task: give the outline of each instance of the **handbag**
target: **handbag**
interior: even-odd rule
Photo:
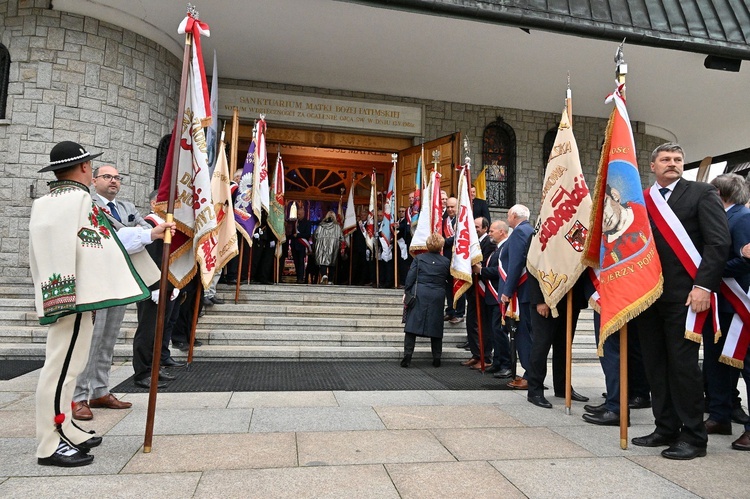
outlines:
[[[418,285],[419,267],[419,261],[417,261],[417,275],[415,283],[413,289],[412,287],[412,292],[405,291],[404,296],[404,305],[406,309],[411,308],[416,302],[416,290]]]

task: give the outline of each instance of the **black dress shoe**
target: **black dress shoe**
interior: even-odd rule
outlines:
[[[403,358],[400,363],[400,366],[404,368],[408,368],[409,367],[411,362],[412,356],[411,354],[405,354]]]
[[[661,452],[662,456],[669,459],[680,460],[690,460],[699,457],[706,457],[706,447],[698,447],[683,441],[681,441],[674,444]]]
[[[506,368],[504,369],[500,369],[496,372],[494,372],[493,376],[494,378],[503,379],[508,379],[512,377],[512,372],[510,369]]]
[[[187,351],[189,347],[188,343],[182,342],[178,342],[172,341],[172,347],[181,351]]]
[[[652,405],[650,399],[645,397],[636,396],[629,399],[628,406],[631,409],[641,409],[650,408]]]
[[[587,422],[598,425],[609,426],[620,426],[620,414],[610,411],[606,411],[602,413],[588,414],[583,414],[582,419]],[[630,426],[630,422],[628,420],[628,426]]]
[[[542,395],[528,395],[527,398],[528,401],[536,406],[543,408],[551,409],[553,407],[551,403]]]
[[[151,380],[150,376],[143,379],[138,380],[134,380],[134,384],[139,387],[143,388],[150,389],[151,385]],[[158,388],[164,388],[167,386],[167,382],[159,381],[157,385]]]
[[[588,402],[589,398],[580,394],[574,390],[572,390],[571,396],[571,400],[579,402]],[[560,398],[565,398],[565,393],[560,394],[556,393],[555,392],[555,397]]]
[[[175,360],[171,356],[164,361],[161,362],[161,366],[165,367],[169,367],[180,368],[186,366],[186,363]]]
[[[215,295],[209,299],[214,303],[212,304],[224,304],[225,302],[224,300]]]
[[[745,424],[750,421],[750,417],[746,414],[741,405],[736,405],[731,412],[731,419],[734,423],[741,424]]]
[[[38,464],[46,466],[71,467],[85,466],[93,462],[94,456],[86,454],[75,448],[68,446],[67,444],[61,443],[55,452],[51,456],[44,458],[38,458]]]
[[[463,349],[468,349],[469,347],[468,341],[457,345],[456,344],[456,348]]]
[[[237,283],[237,279],[228,279],[226,283],[229,285],[236,285]]]
[[[498,365],[492,364],[491,366],[485,369],[485,372],[488,373],[492,373],[492,374],[500,372],[503,369]]]
[[[82,452],[87,453],[93,448],[99,446],[102,442],[102,437],[94,436],[83,442],[75,446]]]
[[[677,436],[673,437],[665,436],[654,432],[650,434],[642,437],[636,437],[631,440],[634,445],[647,447],[672,446],[677,440]]]
[[[606,403],[602,403],[602,404],[594,406],[595,405],[585,405],[583,410],[587,413],[594,414],[601,414],[609,411],[606,407]]]
[[[176,379],[176,377],[165,370],[164,369],[160,369],[159,374],[159,381],[172,381]]]
[[[210,307],[214,305],[214,303],[211,299],[207,297],[203,297],[202,300],[203,305],[206,307]]]

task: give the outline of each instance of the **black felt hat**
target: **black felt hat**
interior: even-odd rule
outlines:
[[[71,141],[63,141],[54,146],[50,153],[50,164],[38,171],[42,172],[52,171],[64,169],[91,160],[99,156],[104,153],[91,154],[84,149],[81,145]]]

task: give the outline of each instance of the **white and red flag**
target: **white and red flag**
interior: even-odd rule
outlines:
[[[461,169],[459,178],[455,236],[450,270],[453,280],[454,308],[460,298],[472,284],[472,266],[482,261],[482,254],[475,226],[471,200],[468,188],[469,182],[469,170],[467,165]]]
[[[353,191],[355,184],[353,180],[351,186],[350,186],[347,205],[344,218],[343,229],[343,233],[346,237],[351,233],[357,229],[357,219],[356,215],[354,202]]]
[[[158,192],[156,212],[159,216],[166,219],[166,210],[168,203],[174,156],[174,141],[179,141],[177,164],[177,182],[173,216],[176,224],[176,233],[172,239],[169,261],[169,279],[176,288],[183,288],[196,273],[196,261],[200,268],[201,278],[206,288],[212,279],[204,280],[208,276],[212,276],[215,269],[215,259],[212,255],[210,241],[216,230],[216,216],[211,197],[211,180],[209,174],[206,137],[203,129],[210,121],[208,91],[200,46],[200,34],[209,35],[208,25],[188,15],[181,23],[178,31],[181,35],[189,31],[193,36],[193,49],[188,68],[186,98],[183,116],[179,117],[172,134],[172,139]]]
[[[376,182],[376,171],[373,169],[371,176],[371,184],[368,217],[365,226],[365,237],[366,243],[370,251],[374,251],[375,225],[375,221],[377,213]]]
[[[568,112],[564,108],[555,140],[547,165],[542,190],[542,201],[540,212],[530,244],[527,260],[527,270],[538,280],[546,304],[550,307],[553,317],[559,316],[556,306],[574,285],[586,266],[581,262],[590,219],[592,202],[588,187],[583,174],[577,145],[570,122]]]
[[[430,176],[430,180],[426,188],[422,191],[421,200],[421,210],[419,214],[419,221],[412,239],[409,250],[412,255],[422,253],[427,251],[426,242],[427,238],[433,233],[440,232],[440,225],[442,221],[442,212],[440,192],[440,186],[441,176],[437,171],[433,171]]]
[[[252,198],[252,209],[259,222],[262,218],[262,209],[268,213],[270,208],[270,199],[268,175],[268,167],[266,141],[265,137],[266,131],[266,123],[264,115],[260,115],[260,119],[257,124],[256,145],[254,161],[254,168]]]

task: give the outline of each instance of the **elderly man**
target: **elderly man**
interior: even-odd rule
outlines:
[[[115,344],[119,334],[126,307],[122,305],[103,309],[96,313],[92,342],[86,367],[78,377],[73,397],[73,418],[77,420],[92,420],[94,415],[89,408],[125,409],[132,407],[131,403],[118,400],[109,390],[109,378]],[[117,198],[122,186],[122,177],[113,165],[102,165],[93,174],[93,182],[94,192],[91,198],[107,217],[111,225],[116,229],[123,227],[138,227],[151,228],[144,220],[133,203]]]
[[[174,231],[175,223],[161,224],[151,230],[138,227],[114,230],[103,210],[93,202],[88,189],[93,177],[91,160],[101,154],[93,155],[74,142],[65,141],[56,145],[50,153],[50,164],[39,172],[53,171],[57,180],[50,183],[50,193],[34,201],[29,222],[29,260],[34,284],[36,309],[41,324],[50,325],[47,338],[45,363],[40,373],[36,396],[37,458],[40,465],[71,467],[88,465],[94,460],[89,451],[100,444],[102,440],[72,423],[71,408],[75,380],[86,366],[93,330],[92,311],[142,300],[149,296],[148,286],[159,277],[153,263],[136,271],[127,253],[138,253],[153,240],[163,238],[166,230]]]
[[[718,291],[727,258],[731,240],[723,207],[715,188],[705,183],[688,181],[682,178],[684,159],[683,149],[677,144],[665,143],[652,152],[650,167],[657,181],[645,194],[657,251],[661,262],[664,281],[662,295],[636,319],[647,377],[652,390],[652,405],[656,428],[651,434],[631,439],[634,445],[651,447],[668,446],[662,453],[664,458],[686,460],[706,456],[707,434],[703,419],[702,375],[699,365],[700,331],[686,334],[688,314],[699,314],[711,309],[711,291]],[[697,261],[692,259],[688,269],[678,255],[685,253],[697,255]],[[704,324],[713,323],[709,317]]]
[[[491,313],[481,295],[484,293],[480,287],[479,303],[477,303],[476,292],[473,285],[466,291],[467,303],[466,323],[467,331],[467,338],[472,356],[461,364],[474,369],[481,369],[479,334],[479,321],[481,321],[483,336],[482,343],[486,367],[490,367],[491,352],[492,348]],[[488,219],[484,217],[478,217],[473,221],[479,238],[480,248],[482,252],[482,262],[486,262],[498,246],[488,234],[490,227]]]

